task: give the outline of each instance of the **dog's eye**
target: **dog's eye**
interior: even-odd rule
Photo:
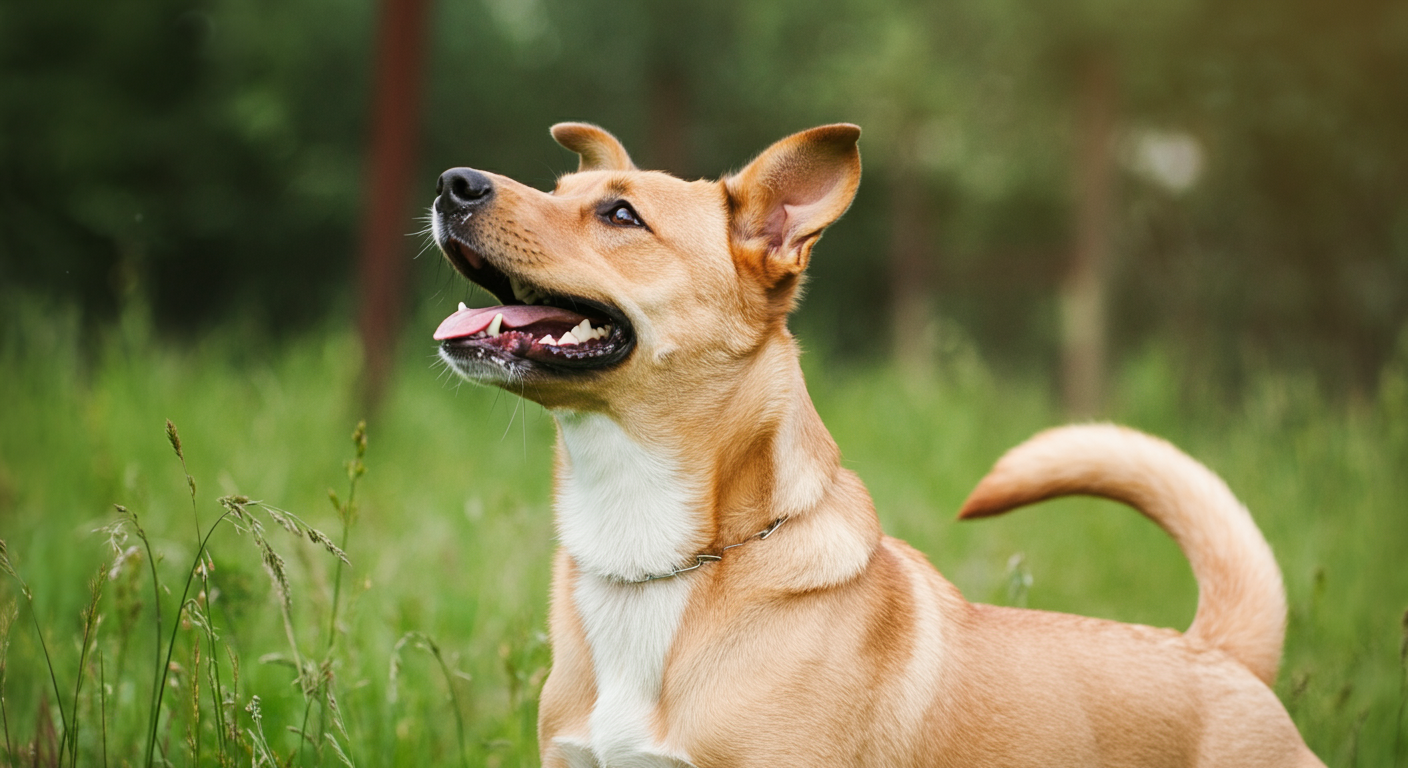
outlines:
[[[622,202],[616,204],[607,211],[606,216],[607,220],[613,224],[621,226],[645,227],[643,222],[629,204]]]

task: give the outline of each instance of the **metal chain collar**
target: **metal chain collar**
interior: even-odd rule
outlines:
[[[639,579],[622,579],[626,583],[644,583],[656,580],[671,578],[683,573],[698,569],[707,563],[721,561],[723,552],[746,544],[755,539],[764,540],[774,533],[789,518],[785,516],[775,520],[765,529],[735,544],[724,547],[716,554],[699,553],[695,555],[693,564],[683,567],[677,568],[665,573],[651,574]]]

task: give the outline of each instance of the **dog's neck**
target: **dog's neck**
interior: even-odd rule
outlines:
[[[634,581],[678,567],[706,535],[698,511],[706,487],[673,447],[652,444],[637,439],[611,417],[600,413],[564,413],[557,416],[559,426],[557,522],[559,539],[578,565],[587,573],[620,580]]]
[[[557,528],[562,544],[582,571],[611,579],[636,580],[690,564],[695,554],[715,551],[748,538],[783,516],[790,518],[787,528],[804,529],[807,517],[822,517],[811,524],[857,539],[850,552],[868,554],[878,531],[868,498],[858,505],[853,502],[865,491],[839,464],[839,451],[810,402],[791,339],[784,338],[715,378],[677,385],[668,397],[640,398],[610,413],[559,411]],[[830,571],[858,571],[863,563],[836,562]]]
[[[793,343],[784,333],[749,357],[713,366],[706,375],[680,375],[664,367],[652,372],[656,390],[630,389],[605,412],[558,412],[557,519],[559,537],[578,574],[571,595],[590,652],[596,697],[586,731],[577,742],[557,742],[559,748],[584,750],[584,765],[682,766],[691,764],[686,755],[658,742],[654,725],[668,658],[697,586],[714,577],[773,591],[800,592],[842,583],[863,571],[879,543],[879,528],[868,496],[856,476],[839,466],[839,452],[808,398]],[[783,515],[789,521],[767,540],[732,549],[723,560],[694,571],[643,583],[626,583],[686,566],[699,553],[720,553],[723,547],[746,540]]]

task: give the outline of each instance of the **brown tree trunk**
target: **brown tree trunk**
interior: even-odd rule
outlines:
[[[406,235],[413,230],[410,202],[418,139],[427,0],[381,0],[378,17],[368,181],[359,270],[359,327],[364,353],[364,399],[367,407],[373,410],[383,395],[390,376],[406,287],[409,240]]]
[[[890,178],[891,237],[889,246],[891,310],[891,338],[896,362],[913,373],[932,369],[936,347],[932,300],[932,263],[925,189],[918,165],[918,126],[913,123],[901,133],[898,153]]]
[[[650,81],[649,104],[649,160],[651,169],[665,171],[685,178],[693,170],[689,150],[688,121],[689,99],[687,81],[676,67],[665,65],[658,67]]]
[[[1063,400],[1070,416],[1085,418],[1101,415],[1105,401],[1108,332],[1107,300],[1111,255],[1114,171],[1113,144],[1116,118],[1117,98],[1114,63],[1107,54],[1090,55],[1081,64],[1077,116],[1076,219],[1073,261],[1063,288],[1062,309]]]

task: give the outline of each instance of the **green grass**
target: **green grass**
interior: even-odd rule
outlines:
[[[276,592],[252,537],[224,523],[211,535],[209,589],[202,603],[218,641],[189,618],[172,625],[197,542],[224,510],[216,499],[239,493],[289,511],[340,542],[341,521],[327,489],[346,504],[356,405],[357,346],[345,331],[314,334],[278,345],[258,345],[233,331],[179,346],[156,342],[136,314],[97,339],[81,338],[71,313],[20,300],[6,313],[0,350],[0,530],[13,565],[33,591],[32,608],[13,578],[0,587],[0,608],[14,604],[3,684],[9,746],[0,746],[0,764],[56,765],[65,722],[78,724],[76,765],[144,765],[157,655],[175,635],[154,760],[191,766],[198,735],[202,765],[249,764],[261,737],[248,704],[258,695],[263,738],[279,764],[340,766],[330,733],[355,765],[536,765],[535,701],[549,658],[543,635],[552,533],[550,505],[551,419],[543,410],[503,394],[449,381],[433,363],[427,332],[409,336],[391,396],[372,421],[339,588],[338,561],[319,545],[286,532],[255,508],[268,543],[284,560],[291,589],[287,633]],[[1125,367],[1117,382],[1116,419],[1170,438],[1223,475],[1257,518],[1284,569],[1292,610],[1286,657],[1277,690],[1313,748],[1332,766],[1393,766],[1404,679],[1400,653],[1408,595],[1408,379],[1400,365],[1373,397],[1332,405],[1306,379],[1265,374],[1233,403],[1176,392],[1176,362],[1154,350]],[[958,348],[929,376],[904,375],[892,369],[844,369],[807,357],[814,398],[850,465],[868,482],[887,531],[911,541],[971,598],[1182,627],[1191,619],[1197,594],[1183,557],[1162,533],[1135,513],[1107,503],[1071,499],[989,521],[959,524],[952,519],[965,494],[1002,451],[1061,418],[1041,383],[1001,378]],[[157,644],[150,559],[128,559],[102,587],[86,655],[83,637],[92,577],[114,561],[104,528],[117,521],[114,502],[137,514],[157,559],[164,625]],[[231,701],[220,712],[234,728],[223,746],[210,693],[216,671]],[[184,472],[163,429],[168,417],[179,429],[185,461],[196,484],[196,518]],[[329,716],[326,692],[335,696],[346,735]],[[339,603],[335,644],[328,646],[335,592]],[[1397,763],[1408,766],[1408,734],[1397,748]],[[36,622],[55,664],[51,682]],[[81,657],[85,677],[73,712]]]

